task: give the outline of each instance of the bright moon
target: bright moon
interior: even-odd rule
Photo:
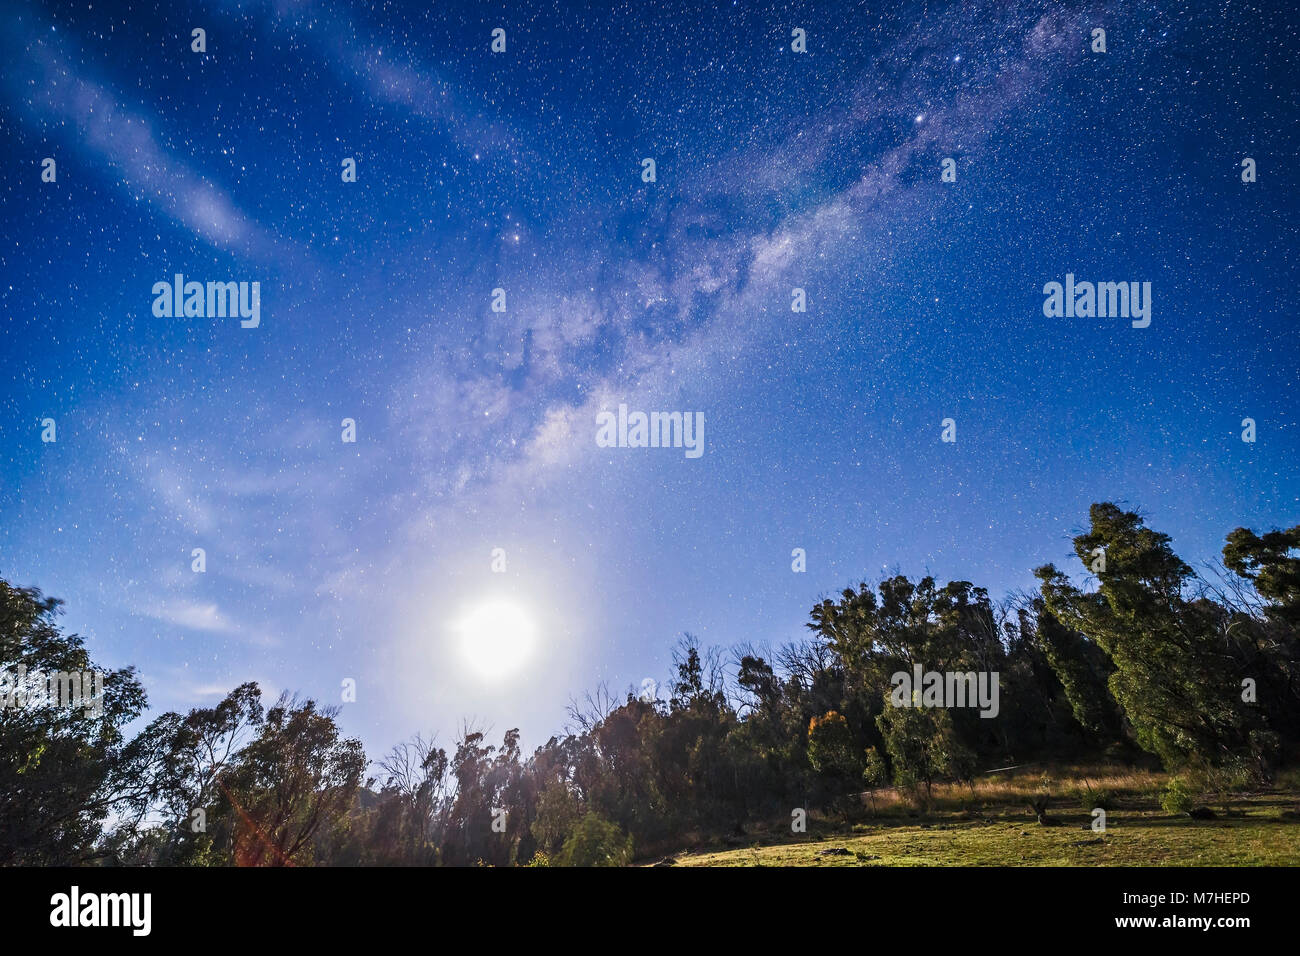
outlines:
[[[516,605],[507,601],[493,600],[478,605],[470,610],[457,625],[462,656],[471,669],[482,678],[490,680],[503,680],[519,669],[531,657],[536,641],[536,629],[529,615]]]

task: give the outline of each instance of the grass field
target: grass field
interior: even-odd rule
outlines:
[[[896,792],[879,793],[864,809],[863,821],[851,825],[830,819],[811,820],[806,835],[773,826],[716,845],[695,847],[671,856],[676,865],[695,866],[1216,866],[1279,865],[1300,866],[1300,786],[1292,779],[1262,791],[1205,798],[1199,802],[1213,810],[1215,819],[1197,820],[1161,809],[1160,798],[1166,775],[1145,772],[1068,768],[1051,773],[1048,789],[1053,795],[1048,817],[1059,825],[1040,826],[1027,801],[1042,788],[1043,771],[986,776],[972,788],[936,787],[933,805],[925,812],[910,806]],[[1092,814],[1083,805],[1097,802],[1102,792],[1108,807],[1105,833],[1091,830]]]

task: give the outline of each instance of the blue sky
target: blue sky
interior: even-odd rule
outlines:
[[[225,3],[194,4],[2,4],[0,335],[0,576],[59,596],[98,660],[139,666],[155,709],[199,706],[248,678],[336,703],[343,678],[359,682],[339,720],[375,754],[418,730],[447,741],[466,717],[539,743],[563,725],[565,702],[606,680],[615,692],[668,676],[670,646],[683,631],[718,645],[795,639],[819,597],[892,570],[972,580],[996,594],[1031,586],[1034,565],[1064,563],[1093,500],[1139,506],[1190,561],[1212,559],[1231,528],[1289,526],[1299,521],[1295,21],[1264,5],[987,3],[942,13],[923,4],[633,5],[578,11],[572,5]],[[1151,281],[1152,325],[1142,330],[1119,318],[1044,318],[1042,286],[1069,273],[1094,281]],[[180,272],[192,279],[261,282],[262,326],[219,318],[155,318],[150,288]],[[703,412],[706,450],[597,448],[594,416],[618,407]],[[475,609],[505,603],[525,613],[536,633],[530,652],[486,680],[468,668],[453,625]],[[808,312],[791,312],[791,288],[807,290]],[[807,573],[791,572],[791,549],[807,549]],[[190,51],[192,28],[207,30],[207,53]],[[807,54],[790,50],[793,27],[807,30]],[[1244,156],[1257,160],[1258,182],[1240,181]],[[341,419],[357,421],[357,443],[340,441]],[[1108,31],[1104,55],[1089,50],[1094,27]],[[957,182],[940,182],[943,158],[956,158]],[[341,181],[343,158],[357,159],[358,182]],[[1240,441],[1242,418],[1257,421],[1257,442]],[[57,181],[41,182],[42,158],[56,158]],[[207,572],[190,571],[194,547],[207,550]],[[40,441],[44,418],[57,421],[58,442]],[[490,52],[493,28],[506,29],[506,52]],[[505,548],[507,572],[492,572],[491,549]],[[947,417],[957,421],[957,443],[939,441]],[[492,289],[506,289],[506,312],[491,311]],[[657,181],[642,182],[643,158],[656,159]]]

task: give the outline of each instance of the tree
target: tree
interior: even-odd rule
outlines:
[[[878,748],[874,747],[867,749],[862,773],[863,781],[867,785],[872,803],[873,813],[875,808],[874,794],[876,789],[885,785],[889,780],[889,774],[888,767]]]
[[[151,774],[146,770],[156,757],[156,738],[126,743],[121,729],[144,710],[147,697],[132,668],[108,671],[94,664],[77,634],[65,634],[55,621],[62,603],[33,588],[17,588],[0,579],[0,865],[72,865],[93,859],[104,820],[112,813],[137,823],[149,807]],[[52,675],[78,676],[86,697],[85,683],[96,687],[95,672],[102,678],[103,697],[91,704],[62,705],[45,693]]]
[[[318,710],[314,701],[299,702],[285,694],[267,712],[256,737],[241,751],[235,765],[217,781],[224,800],[224,813],[230,824],[230,850],[232,862],[241,865],[282,866],[310,862],[311,841],[323,825],[342,814],[351,803],[367,761],[359,741],[341,738],[331,709]]]
[[[808,730],[808,757],[814,769],[839,781],[855,781],[861,776],[862,766],[847,720],[838,712],[830,711],[820,717],[812,717]]]
[[[835,802],[847,815],[856,801],[845,791],[860,782],[862,770],[860,753],[845,717],[835,711],[830,711],[820,717],[813,717],[810,721],[808,731],[808,758],[814,769],[831,781]]]
[[[631,837],[627,836],[614,824],[604,820],[591,812],[582,817],[574,831],[565,842],[556,859],[557,865],[568,867],[599,867],[626,866],[632,859],[633,846]]]
[[[1240,705],[1241,674],[1239,663],[1221,637],[1226,612],[1221,606],[1188,594],[1195,582],[1192,570],[1173,553],[1169,537],[1145,527],[1141,517],[1107,502],[1091,506],[1091,530],[1074,538],[1075,552],[1088,568],[1096,555],[1105,554],[1105,568],[1098,571],[1099,590],[1087,594],[1077,589],[1051,564],[1036,570],[1046,608],[1063,626],[1083,633],[1106,653],[1114,666],[1107,684],[1134,729],[1139,745],[1160,757],[1170,769],[1196,763],[1219,767],[1250,750],[1250,732],[1256,717]]]
[[[908,707],[895,707],[887,700],[877,722],[893,767],[895,782],[901,787],[915,794],[923,783],[927,800],[931,799],[933,782],[944,777],[970,782],[974,775],[975,755],[957,738],[948,710],[941,708],[919,706],[919,701]]]
[[[1237,528],[1227,536],[1223,556],[1226,566],[1241,577],[1248,580],[1268,603],[1266,613],[1272,618],[1293,627],[1300,627],[1300,557],[1293,557],[1291,552],[1300,550],[1300,524],[1288,530],[1275,530],[1259,536],[1247,528]]]
[[[577,799],[568,786],[562,780],[552,779],[546,784],[539,797],[537,814],[532,826],[533,834],[541,851],[551,858],[557,856],[568,836],[575,830],[581,814]]]
[[[1086,730],[1112,740],[1120,733],[1122,716],[1108,690],[1107,681],[1114,668],[1109,656],[1084,634],[1066,627],[1047,610],[1040,598],[1033,602],[1034,617],[1028,628],[1033,644],[1045,657],[1062,686],[1076,722]]]
[[[164,742],[160,752],[160,765],[155,784],[157,799],[167,820],[168,836],[159,861],[165,864],[194,861],[211,847],[212,841],[205,825],[200,828],[194,826],[194,813],[199,810],[205,816],[214,810],[218,800],[221,780],[250,733],[261,724],[263,717],[260,688],[250,681],[239,686],[214,707],[193,709],[184,718],[171,712],[159,718],[144,732],[144,737],[157,733]]]

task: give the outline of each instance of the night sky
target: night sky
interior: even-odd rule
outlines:
[[[1283,3],[1125,4],[387,3],[97,3],[0,4],[0,514],[0,577],[60,597],[97,662],[138,665],[155,711],[209,705],[245,679],[339,704],[342,680],[358,686],[338,719],[374,755],[419,730],[448,745],[463,718],[540,743],[565,724],[564,704],[605,680],[616,694],[669,676],[671,644],[685,631],[717,646],[795,640],[818,598],[893,571],[975,581],[996,596],[1033,585],[1032,567],[1050,561],[1077,570],[1069,542],[1095,500],[1139,507],[1193,565],[1215,558],[1229,529],[1300,522],[1297,16]],[[261,326],[243,329],[237,317],[155,317],[151,287],[179,273],[188,280],[260,282]],[[1152,282],[1151,326],[1116,317],[1045,317],[1043,286],[1071,274],[1088,281]],[[619,408],[703,413],[705,450],[597,447],[596,414]],[[460,626],[484,610],[509,608],[533,635],[474,667]],[[193,28],[206,29],[206,53],[191,51]],[[791,311],[793,288],[806,290],[807,312]],[[792,29],[806,30],[807,53],[792,51]],[[1092,52],[1092,29],[1106,30],[1106,53]],[[1256,161],[1257,182],[1242,183],[1244,157]],[[193,548],[206,550],[206,572],[191,571]],[[792,571],[793,549],[806,549],[807,572]],[[955,159],[956,182],[941,181],[943,159]]]

